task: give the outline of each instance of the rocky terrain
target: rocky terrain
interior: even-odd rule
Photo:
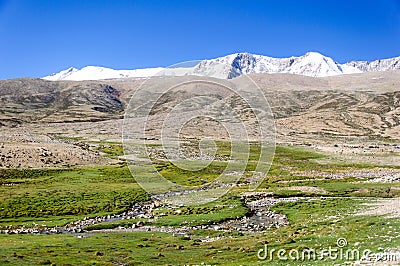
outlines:
[[[400,80],[398,71],[388,71],[317,78],[286,74],[254,74],[250,76],[266,95],[275,120],[277,142],[292,145],[306,145],[328,154],[332,154],[344,160],[358,160],[361,155],[365,160],[382,164],[390,162],[398,164],[400,132]],[[85,147],[89,142],[114,141],[121,142],[122,119],[130,98],[144,81],[129,79],[75,82],[71,81],[48,81],[37,79],[17,79],[0,81],[0,125],[2,129],[0,136],[2,167],[30,167],[52,165],[71,165],[104,162],[90,147]],[[164,102],[154,109],[148,120],[155,125],[162,122],[168,110],[174,106],[180,98],[196,95],[196,88],[187,94],[164,95]],[[183,132],[188,136],[199,134],[198,127],[202,128],[203,135],[219,138],[225,134],[214,121],[203,121],[186,124]],[[227,100],[235,110],[243,110],[243,102],[233,97]],[[229,81],[240,87],[244,78],[240,77]],[[155,78],[163,85],[166,78]],[[248,113],[245,121],[251,121]],[[184,76],[174,78],[185,80]],[[215,78],[209,80],[219,82]]]
[[[95,165],[114,164],[118,161],[106,157],[96,150],[93,145],[73,139],[60,137],[60,129],[64,134],[69,132],[64,130],[58,125],[50,124],[42,125],[19,125],[11,128],[3,126],[0,135],[0,168],[35,168],[39,167],[48,168],[53,168],[68,167],[82,165]],[[67,129],[69,124],[64,124]]]
[[[94,121],[121,118],[124,112],[124,100],[120,90],[115,88],[109,84],[98,82],[83,82],[79,83],[63,82],[52,82],[39,79],[15,79],[0,81],[0,100],[1,104],[0,119],[0,124],[5,126],[10,125],[17,125],[24,122],[63,122]]]

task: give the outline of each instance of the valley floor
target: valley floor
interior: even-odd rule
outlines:
[[[33,124],[2,130],[0,134],[0,183],[0,264],[15,265],[250,265],[345,265],[353,264],[400,265],[400,186],[399,143],[393,140],[346,137],[278,134],[278,143],[270,171],[256,191],[249,192],[250,178],[259,154],[258,145],[252,146],[249,163],[238,182],[227,194],[215,201],[193,206],[176,206],[165,201],[163,196],[155,197],[143,190],[129,170],[120,136],[121,119],[103,122],[63,124]],[[219,159],[204,170],[197,172],[183,171],[159,157],[157,142],[151,145],[154,167],[168,179],[183,186],[195,187],[216,179],[227,164],[226,153],[230,146],[225,141],[217,142]]]

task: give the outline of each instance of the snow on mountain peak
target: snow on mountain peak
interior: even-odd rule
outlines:
[[[67,69],[59,72],[60,73],[54,73],[44,78],[44,79],[53,80],[63,80],[67,78],[70,75],[78,71],[80,71],[79,70],[73,67],[71,67]]]
[[[317,52],[310,51],[306,53],[303,57],[311,57],[320,59],[323,58],[327,57],[318,52]]]
[[[286,73],[302,75],[314,77],[321,77],[345,74],[359,73],[371,71],[383,71],[400,69],[400,57],[369,62],[365,61],[355,61],[344,64],[340,64],[336,62],[331,58],[316,52],[308,52],[302,56],[285,58],[277,58],[243,52],[228,55],[208,60],[203,60],[193,67],[181,68],[150,68],[130,70],[116,70],[104,67],[88,66],[79,70],[75,68],[70,68],[43,78],[49,80],[89,80],[150,77],[155,75],[162,76],[171,76],[196,75],[207,76],[225,79],[235,78],[245,74],[258,73]]]
[[[332,58],[328,57],[316,52],[308,52],[303,56],[295,58],[295,62],[291,68],[289,73],[299,74],[309,76],[313,76],[317,77],[338,75],[343,74],[339,64],[335,62]]]
[[[361,72],[354,68],[349,67],[343,70],[342,66],[329,57],[328,57],[316,52],[309,52],[302,56],[286,58],[276,58],[265,56],[246,53],[237,53],[214,59],[201,61],[196,67],[195,73],[220,78],[234,78],[244,74],[259,73],[287,73],[318,77],[328,76]]]
[[[109,68],[93,66],[87,66],[79,70],[74,68],[68,69],[52,75],[44,77],[43,79],[50,80],[71,80],[75,81],[88,80],[115,79],[124,78],[132,78],[130,77],[139,78],[152,76],[164,69],[160,67],[158,68],[150,68],[130,70],[116,70]]]
[[[346,63],[345,65],[348,66],[354,67],[364,72],[377,71],[385,71],[396,70],[400,69],[400,57],[396,57],[394,58],[384,59],[372,61],[371,62],[365,61],[354,61]]]

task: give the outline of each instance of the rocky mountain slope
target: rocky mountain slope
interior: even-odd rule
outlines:
[[[325,152],[336,154],[345,160],[358,160],[361,155],[369,161],[386,165],[390,163],[399,165],[400,133],[400,71],[387,71],[345,75],[319,78],[287,74],[249,74],[266,96],[274,116],[277,143],[300,145],[312,145]],[[95,143],[120,142],[122,137],[123,117],[130,98],[143,81],[131,79],[92,81],[49,81],[38,79],[16,79],[0,81],[0,155],[3,167],[40,167],[70,165],[91,165],[101,163],[116,163],[112,161],[107,161],[97,152],[90,151],[79,139],[85,139]],[[196,94],[199,87],[194,86],[191,90],[179,92],[167,92],[154,107],[148,118],[148,126],[150,134],[159,135],[156,125],[161,125],[170,111],[180,102]],[[197,119],[185,124],[180,133],[190,137],[204,135],[219,139],[227,134],[220,124],[213,120]],[[239,98],[226,94],[226,101],[244,120],[251,132],[257,130],[257,126],[252,127],[251,114]],[[229,80],[208,79],[213,82],[231,82],[239,87],[245,76]],[[189,77],[153,77],[163,85],[167,79],[185,80]],[[200,102],[205,110],[216,107],[204,101]],[[149,98],[144,95],[138,102],[145,105]],[[136,121],[132,120],[133,130],[139,130]],[[214,97],[215,93],[210,92],[210,97]]]
[[[24,122],[35,122],[39,121],[46,122],[62,121],[66,122],[71,121],[89,121],[109,119],[118,117],[122,115],[124,110],[124,104],[121,100],[121,96],[119,91],[110,85],[99,82],[95,83],[59,82],[54,82],[37,79],[15,79],[0,81],[0,124],[12,124]]]
[[[309,134],[337,136],[359,136],[400,138],[400,71],[386,71],[317,78],[298,75],[282,74],[249,74],[255,83],[262,89],[267,97],[275,118],[279,134],[289,136],[294,135]],[[128,79],[93,81],[47,81],[39,79],[16,79],[12,80],[0,81],[0,120],[3,125],[31,122],[100,121],[122,118],[130,97],[143,81]],[[168,95],[162,104],[154,109],[153,115],[155,120],[159,114],[168,110],[176,103],[178,97],[190,97],[186,94]],[[235,84],[240,84],[243,77],[230,80]],[[231,104],[240,108],[240,103],[232,100]],[[159,79],[161,85],[166,79],[162,77],[153,77]],[[219,80],[210,78],[214,83]],[[145,96],[142,102],[147,102]]]

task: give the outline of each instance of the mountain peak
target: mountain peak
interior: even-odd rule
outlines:
[[[320,58],[327,57],[318,52],[310,51],[308,52],[303,56],[306,57],[311,57]]]
[[[213,59],[203,60],[193,67],[175,69],[159,68],[153,68],[129,70],[115,70],[110,68],[91,66],[85,67],[79,70],[73,67],[43,78],[49,80],[89,80],[110,79],[133,78],[140,78],[153,76],[174,75],[178,76],[187,75],[197,75],[228,79],[234,78],[243,75],[255,73],[285,73],[302,75],[314,77],[322,77],[346,74],[359,73],[373,71],[384,71],[400,69],[400,57],[373,61],[372,62],[362,61],[355,61],[344,64],[340,64],[336,62],[331,58],[316,52],[310,51],[303,55],[297,57],[293,56],[289,58],[275,58],[267,56],[253,54],[246,52],[235,53]]]
[[[79,69],[73,68],[75,67],[71,67],[66,70],[69,72],[74,72],[78,70]]]
[[[53,73],[50,75],[44,78],[44,79],[53,80],[63,80],[65,79],[72,74],[78,71],[79,70],[73,67],[71,67],[67,69],[59,72],[57,73]]]

